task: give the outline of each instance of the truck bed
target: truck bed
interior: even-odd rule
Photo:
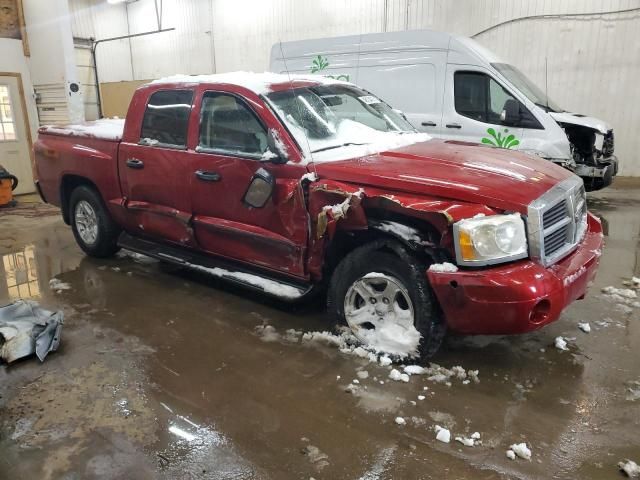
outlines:
[[[40,128],[38,138],[34,145],[35,163],[39,189],[46,202],[60,206],[65,186],[78,177],[91,179],[106,202],[121,197],[117,170],[118,150],[124,127],[124,119],[104,119],[98,121],[62,126],[44,126]]]

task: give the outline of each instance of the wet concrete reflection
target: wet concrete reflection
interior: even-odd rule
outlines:
[[[421,478],[482,479],[513,478],[619,478],[614,464],[626,457],[640,461],[640,401],[628,400],[628,382],[639,379],[640,309],[625,315],[599,294],[601,286],[614,285],[639,273],[640,192],[609,190],[591,197],[589,206],[607,222],[607,243],[598,277],[588,298],[573,305],[554,326],[520,337],[452,337],[433,361],[449,368],[456,365],[479,370],[480,382],[441,384],[413,375],[409,383],[390,381],[388,368],[340,353],[336,347],[286,338],[286,330],[320,331],[332,328],[319,305],[292,308],[225,285],[213,279],[166,267],[156,262],[126,256],[100,261],[84,257],[55,211],[43,207],[41,216],[15,215],[4,219],[0,236],[0,304],[19,296],[34,298],[50,309],[64,309],[66,322],[60,351],[49,356],[44,364],[30,359],[0,370],[0,478],[257,478],[376,479]],[[447,426],[455,436],[480,431],[483,445],[474,447],[436,442],[433,426]],[[504,454],[510,444],[524,441],[533,448],[533,461],[509,461]],[[557,335],[573,338],[568,353],[555,350],[552,342]],[[255,334],[256,325],[271,324],[279,335],[267,339]],[[53,276],[72,287],[57,294],[48,287]],[[576,328],[579,321],[590,321],[593,331],[587,335]],[[394,422],[399,415],[407,421],[403,427]]]

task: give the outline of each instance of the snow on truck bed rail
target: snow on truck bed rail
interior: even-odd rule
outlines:
[[[67,136],[73,136],[117,141],[121,140],[123,133],[125,120],[116,118],[107,118],[99,120],[77,124],[66,125],[62,126],[46,125],[40,128],[38,132]]]

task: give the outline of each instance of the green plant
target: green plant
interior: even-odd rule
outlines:
[[[319,55],[312,61],[311,73],[316,73],[323,70],[329,66],[329,63],[326,57],[321,57],[323,56]]]
[[[481,143],[490,145],[495,147],[502,148],[510,149],[520,144],[520,141],[512,134],[508,134],[509,130],[504,128],[504,137],[500,132],[496,132],[494,128],[488,128],[486,133],[493,138],[482,137]]]

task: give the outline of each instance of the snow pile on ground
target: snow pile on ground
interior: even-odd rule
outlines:
[[[590,333],[591,331],[591,327],[589,323],[587,322],[582,322],[578,323],[578,328],[584,332],[586,333]]]
[[[40,128],[39,132],[68,136],[74,136],[92,138],[107,140],[121,140],[124,128],[125,119],[113,118],[106,118],[80,124],[74,124],[62,126],[46,125]]]
[[[632,288],[617,288],[613,286],[609,286],[602,288],[602,291],[604,298],[616,304],[616,309],[624,314],[628,314],[632,313],[634,308],[640,308],[640,300],[639,295],[640,287],[640,283],[636,282],[637,277],[632,277],[631,281],[624,281],[623,284]]]
[[[509,459],[513,460],[517,457],[527,460],[531,460],[531,450],[527,447],[526,443],[521,443],[517,444],[514,444],[510,446],[509,450],[507,450],[506,454]]]
[[[458,267],[449,262],[446,262],[442,263],[437,263],[430,265],[429,269],[428,270],[432,272],[443,273],[451,273],[456,272],[458,271]]]
[[[633,381],[627,382],[627,392],[626,400],[633,401],[640,400],[640,380]]]
[[[462,436],[456,436],[454,439],[465,446],[472,447],[482,444],[481,437],[479,432],[474,432],[470,437]]]
[[[330,464],[328,460],[329,460],[329,456],[323,452],[317,447],[313,445],[307,445],[302,449],[302,453],[308,458],[309,462],[313,465],[316,470],[320,471]]]
[[[436,436],[436,440],[440,441],[444,443],[450,443],[451,435],[450,431],[449,430],[438,425],[436,425],[435,428]]]
[[[559,350],[563,351],[567,351],[568,350],[567,341],[561,336],[559,336],[555,338],[554,343],[555,347]]]
[[[399,372],[397,369],[392,369],[389,374],[389,378],[392,380],[397,381],[401,381],[407,383],[409,382],[409,376],[408,374]]]
[[[480,382],[478,376],[480,371],[476,370],[466,370],[460,366],[455,366],[450,369],[446,368],[432,362],[428,367],[424,367],[417,365],[409,365],[404,367],[405,374],[410,375],[426,375],[428,380],[437,383],[443,383],[451,386],[451,380],[456,379],[461,380],[463,384],[469,384],[472,380],[475,384]]]
[[[54,291],[57,293],[61,293],[64,290],[69,290],[72,288],[70,284],[65,282],[63,282],[56,278],[52,278],[49,282],[49,287]]]
[[[633,461],[627,459],[618,463],[619,469],[623,472],[630,478],[640,478],[640,467]]]

